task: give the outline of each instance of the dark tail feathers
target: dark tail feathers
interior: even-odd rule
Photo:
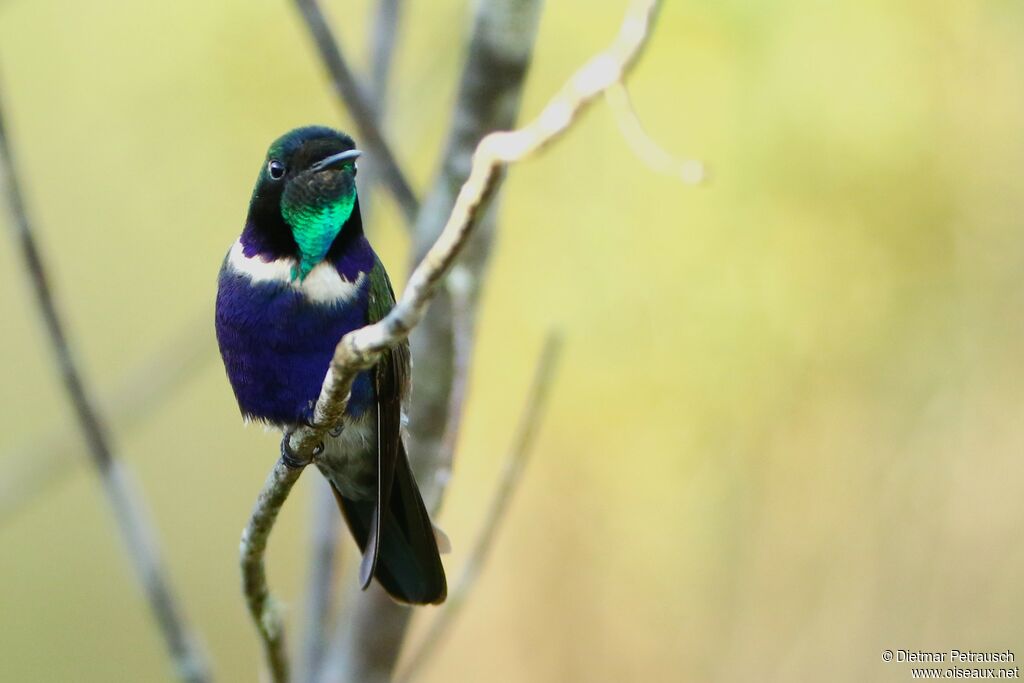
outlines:
[[[393,485],[381,531],[380,548],[374,575],[383,588],[396,600],[412,604],[439,604],[445,600],[447,592],[446,580],[431,522],[412,474],[404,449],[401,449],[395,469]],[[345,498],[332,486],[342,513],[361,550],[365,552],[369,533],[373,519],[375,504],[373,500],[357,501]]]

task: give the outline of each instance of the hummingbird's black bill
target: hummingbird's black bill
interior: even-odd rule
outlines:
[[[352,149],[329,156],[316,162],[310,166],[310,170],[314,172],[322,170],[349,160],[353,160],[361,156],[362,152],[357,149]]]

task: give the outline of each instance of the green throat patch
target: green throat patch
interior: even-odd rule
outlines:
[[[356,199],[355,191],[330,204],[319,206],[302,205],[296,206],[286,201],[282,202],[282,215],[291,227],[294,238],[300,250],[300,261],[297,267],[293,269],[292,279],[303,280],[315,266],[323,260],[342,227],[351,215]]]

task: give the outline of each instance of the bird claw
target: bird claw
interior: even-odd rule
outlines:
[[[340,424],[330,429],[328,433],[332,438],[336,438],[340,436],[344,429],[344,424]]]
[[[305,459],[301,457],[292,450],[290,446],[290,434],[286,434],[282,439],[281,444],[281,460],[289,469],[301,469],[308,465],[315,458],[324,452],[324,442],[319,442],[313,449],[311,459]]]

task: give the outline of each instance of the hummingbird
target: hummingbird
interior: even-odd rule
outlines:
[[[287,431],[312,422],[313,410],[337,344],[346,333],[382,319],[396,302],[388,274],[364,234],[356,186],[357,159],[361,154],[351,137],[328,127],[310,126],[292,130],[272,143],[260,168],[242,232],[227,253],[219,273],[215,317],[216,334],[225,369],[243,418]],[[358,373],[353,383],[342,429],[331,430],[314,462],[330,484],[342,514],[363,555],[359,578],[364,590],[373,578],[397,601],[412,604],[438,604],[446,599],[446,580],[437,542],[447,540],[432,524],[413,475],[403,442],[403,404],[409,395],[411,363],[407,341],[386,352],[374,368]],[[289,463],[288,438],[282,439],[282,457]]]

